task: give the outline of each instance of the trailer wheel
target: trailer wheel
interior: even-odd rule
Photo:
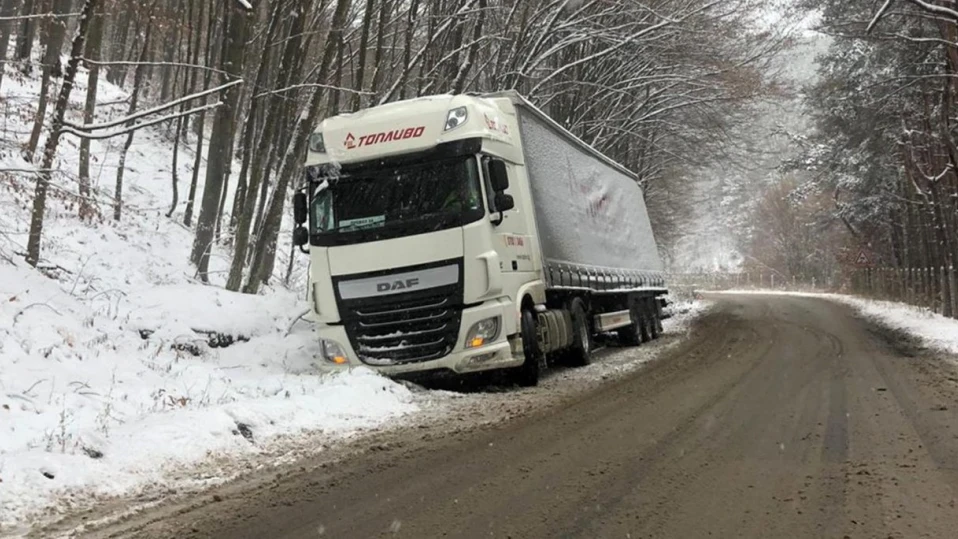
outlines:
[[[663,329],[661,313],[657,299],[654,298],[649,301],[649,310],[651,317],[651,328],[652,338],[655,339],[659,337],[663,333]]]
[[[663,311],[663,305],[659,298],[655,298],[653,302],[653,306],[655,315],[655,323],[657,330],[658,334],[661,335],[664,333],[663,323],[662,322],[665,317]]]
[[[573,337],[573,343],[568,352],[568,363],[572,366],[585,366],[591,364],[593,345],[591,330],[588,319],[588,315],[583,300],[579,298],[574,298],[570,305],[570,309],[572,321]]]
[[[522,387],[535,387],[538,383],[544,355],[539,347],[536,331],[536,315],[529,309],[523,309],[521,316],[521,331],[524,354],[524,363],[513,370],[511,377],[516,384]]]
[[[651,341],[654,337],[652,335],[652,330],[655,324],[653,318],[654,315],[652,311],[649,307],[649,303],[646,298],[642,298],[636,301],[639,314],[640,324],[639,322],[641,341],[644,343]]]
[[[617,334],[621,343],[630,346],[638,346],[643,342],[642,335],[642,330],[644,322],[638,300],[630,302],[630,315],[632,322],[628,325],[617,330]]]

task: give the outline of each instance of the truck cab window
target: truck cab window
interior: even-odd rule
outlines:
[[[488,156],[483,156],[481,160],[483,183],[486,195],[488,210],[490,214],[496,213],[498,210],[495,204],[495,194],[490,181],[490,177],[488,165],[492,158]]]
[[[352,174],[347,172],[335,179],[315,178],[315,182],[329,181],[328,187],[315,194],[312,201],[311,222],[314,245],[343,245],[425,233],[460,226],[479,219],[485,215],[477,160],[473,155],[456,158],[374,170],[365,170]]]

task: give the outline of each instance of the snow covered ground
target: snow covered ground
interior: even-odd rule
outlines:
[[[854,308],[863,315],[885,326],[902,331],[919,339],[924,346],[952,354],[958,355],[958,320],[944,317],[929,310],[897,302],[875,300],[840,294],[782,291],[742,290],[729,290],[727,291],[709,291],[708,294],[742,294],[785,295],[822,298],[848,305]]]

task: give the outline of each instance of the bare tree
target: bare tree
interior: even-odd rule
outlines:
[[[131,115],[137,111],[150,52],[150,45],[153,25],[148,23],[144,36],[139,57],[139,63],[135,68],[133,86],[130,99],[128,114]],[[113,218],[117,221],[121,220],[122,204],[123,182],[126,168],[126,159],[135,135],[135,130],[130,129],[125,141],[121,149],[117,168],[113,206]],[[133,127],[135,122],[131,120],[126,124],[127,128]]]
[[[45,51],[42,63],[42,75],[40,93],[37,110],[32,131],[25,152],[26,158],[31,161],[39,143],[41,133],[45,124],[45,119],[49,98],[51,82],[54,77],[59,77],[61,69],[60,62],[60,54],[65,34],[65,21],[61,18],[49,18],[45,24]],[[70,0],[54,0],[54,15],[64,15],[70,11]]]
[[[239,88],[234,87],[226,92],[225,106],[219,109],[215,115],[210,142],[210,147],[201,210],[197,220],[197,228],[191,258],[198,268],[199,275],[204,281],[208,280],[209,257],[214,239],[215,226],[218,216],[222,191],[232,160],[232,148],[235,128],[234,115],[237,108],[240,94]],[[227,30],[224,34],[222,66],[232,80],[242,76],[249,12],[241,3],[233,2],[227,10]]]
[[[88,61],[88,82],[83,117],[83,121],[87,124],[93,123],[96,105],[99,84],[100,68],[98,64],[100,60],[105,22],[103,14],[96,14],[91,22],[85,55]],[[79,166],[78,175],[80,200],[79,205],[79,218],[84,219],[91,219],[95,211],[94,206],[91,202],[90,153],[90,139],[81,139],[79,150]]]
[[[46,199],[64,118],[84,48],[85,40],[95,13],[98,0],[85,0],[81,13],[78,27],[72,43],[70,57],[57,100],[54,107],[52,122],[37,175],[28,241],[26,261],[35,267],[40,260],[41,243],[46,205]]]
[[[5,71],[10,38],[12,34],[12,30],[15,23],[11,20],[0,21],[0,88],[2,88],[3,79]],[[16,12],[18,5],[18,0],[3,0],[0,4],[0,17],[7,19],[11,19]]]

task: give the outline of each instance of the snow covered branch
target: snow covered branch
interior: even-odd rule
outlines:
[[[80,125],[65,121],[63,125],[73,131],[91,131],[110,128],[129,123],[178,106],[183,104],[209,95],[214,94],[243,83],[242,79],[237,79],[223,85],[177,99],[156,107],[137,112],[131,115],[123,117],[105,123]],[[152,122],[148,125],[178,118],[180,116],[174,115],[165,117],[156,122]],[[192,109],[193,113],[207,108],[201,107],[196,109]],[[100,138],[98,137],[84,137],[87,138]]]
[[[870,33],[891,6],[895,0],[886,0],[885,2],[879,9],[875,14],[873,18],[866,28],[866,33]]]
[[[207,105],[172,114],[141,123],[129,126],[120,130],[103,133],[93,133],[88,130],[79,129],[65,125],[61,130],[61,134],[70,134],[82,139],[99,140],[111,138],[124,135],[143,128],[148,127],[216,108],[222,106],[223,102],[219,102]],[[143,117],[141,114],[130,116],[124,119],[124,123]]]
[[[63,14],[48,13],[44,14],[40,14],[24,15],[0,17],[0,22],[19,21],[37,19],[62,19],[78,17],[82,14],[80,13],[69,13]]]
[[[271,95],[284,93],[304,88],[319,88],[341,92],[349,94],[366,95],[373,95],[372,92],[356,90],[339,86],[315,83],[303,83],[256,94],[252,98],[257,99]]]
[[[151,62],[129,61],[105,61],[93,60],[86,58],[82,58],[83,63],[90,65],[94,65],[102,67],[121,66],[125,66],[134,67],[142,65],[154,67],[180,67],[201,70],[219,74],[226,74],[225,71],[209,66],[195,64],[176,62]]]

